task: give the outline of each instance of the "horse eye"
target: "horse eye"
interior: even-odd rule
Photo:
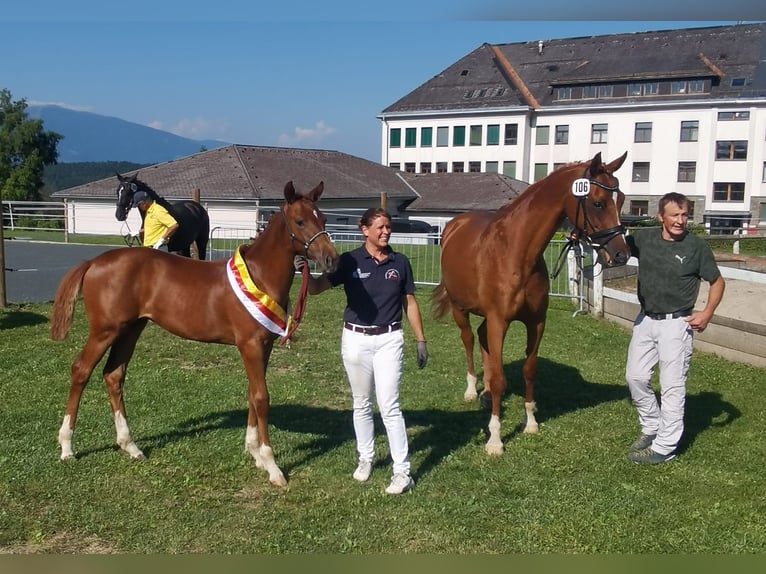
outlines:
[[[598,201],[594,201],[593,203],[594,207],[598,209],[602,209],[605,207],[603,202]]]
[[[299,227],[303,227],[304,223],[304,220],[300,218],[298,218],[297,220],[296,218],[296,223]]]

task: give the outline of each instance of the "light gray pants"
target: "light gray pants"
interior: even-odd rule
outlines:
[[[353,420],[359,458],[373,460],[374,448],[373,391],[377,402],[378,408],[386,431],[393,464],[393,473],[410,474],[410,464],[405,422],[399,403],[399,390],[403,367],[404,334],[403,330],[377,335],[366,335],[343,329],[341,340],[341,354],[353,397]]]
[[[686,390],[686,380],[693,349],[693,333],[684,318],[655,320],[645,316],[642,311],[635,320],[626,363],[626,380],[633,403],[637,410],[642,434],[656,435],[651,448],[659,454],[669,454],[675,451],[683,433],[684,426],[683,422]],[[653,390],[651,380],[657,364],[659,369],[660,402]]]

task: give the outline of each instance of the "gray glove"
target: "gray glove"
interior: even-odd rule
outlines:
[[[419,369],[422,369],[426,366],[428,358],[428,353],[426,343],[426,341],[417,341],[417,365]]]
[[[303,268],[307,263],[307,258],[304,256],[300,255],[296,255],[294,258],[294,267],[297,272],[302,272]]]

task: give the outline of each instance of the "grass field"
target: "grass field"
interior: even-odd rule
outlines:
[[[579,314],[576,318],[565,300],[553,300],[542,345],[537,391],[539,435],[519,434],[523,412],[520,376],[523,344],[521,325],[513,324],[504,347],[509,390],[504,400],[503,457],[488,457],[484,450],[487,413],[462,399],[465,367],[456,327],[430,319],[427,287],[419,292],[431,359],[423,371],[416,370],[414,339],[408,329],[402,402],[409,433],[415,490],[397,498],[383,493],[391,473],[385,438],[378,424],[377,461],[370,482],[358,485],[351,477],[355,462],[349,393],[339,357],[340,320],[344,299],[340,288],[309,299],[306,314],[290,348],[275,347],[268,373],[272,404],[270,423],[276,458],[289,480],[288,488],[275,488],[244,451],[246,381],[236,348],[183,341],[150,324],[140,341],[128,375],[125,400],[134,437],[149,459],[135,463],[114,446],[114,430],[103,383],[94,375],[83,397],[73,444],[78,460],[62,464],[56,439],[68,388],[69,365],[82,344],[87,328],[80,305],[69,340],[54,343],[48,339],[49,304],[14,306],[0,312],[0,553],[277,554],[311,553],[388,554],[633,554],[755,554],[766,551],[765,489],[766,371],[695,352],[689,383],[685,435],[678,458],[670,464],[646,468],[626,461],[626,448],[639,431],[622,377],[629,334],[617,325]]]

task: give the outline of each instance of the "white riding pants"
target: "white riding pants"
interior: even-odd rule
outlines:
[[[399,390],[403,366],[404,335],[402,330],[376,335],[367,335],[343,329],[341,341],[341,354],[353,397],[353,421],[359,458],[374,460],[374,428],[372,395],[374,391],[378,407],[387,435],[390,452],[393,463],[393,473],[410,474],[410,464],[405,423],[399,401]]]
[[[684,425],[683,421],[685,405],[686,381],[693,349],[693,333],[684,318],[654,320],[640,313],[634,323],[626,364],[626,380],[633,403],[637,410],[642,434],[656,435],[651,448],[659,454],[669,454],[675,451],[683,433]],[[654,368],[659,364],[660,402],[651,385]]]

